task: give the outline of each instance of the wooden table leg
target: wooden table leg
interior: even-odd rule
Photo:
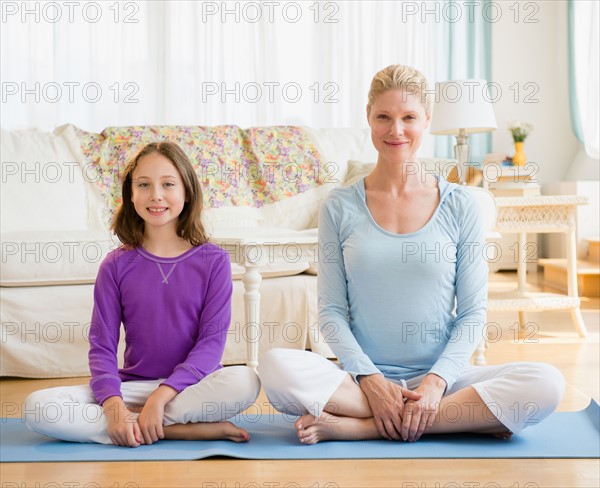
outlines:
[[[518,285],[518,291],[523,294],[525,293],[527,288],[526,279],[527,268],[526,257],[526,253],[527,237],[525,232],[518,233],[517,265]],[[526,320],[524,311],[518,311],[519,329],[519,337],[522,337],[525,326]]]
[[[580,307],[575,308],[571,310],[571,315],[572,321],[575,326],[579,336],[583,338],[587,336],[587,329],[583,320],[581,312]]]
[[[568,295],[579,299],[578,293],[577,272],[576,238],[575,227],[574,229],[573,225],[566,235],[566,247],[567,273]],[[587,337],[587,331],[579,306],[574,309],[571,309],[571,315],[572,321],[580,337]]]

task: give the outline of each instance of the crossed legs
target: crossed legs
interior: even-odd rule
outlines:
[[[198,383],[185,389],[166,405],[164,412],[164,431],[166,439],[227,439],[235,441],[249,440],[247,433],[226,420],[248,408],[257,398],[260,388],[258,377],[249,367],[235,366],[221,369],[209,375]],[[161,381],[123,382],[121,389],[128,411],[122,412],[108,410],[106,414],[97,402],[89,385],[53,388],[34,392],[25,400],[25,421],[30,430],[58,439],[75,442],[92,442],[113,444],[108,432],[108,415],[128,414],[126,421],[135,422],[149,395],[157,388]]]
[[[299,437],[302,442],[309,444],[325,440],[352,440],[381,438],[374,419],[366,396],[351,376],[329,361],[315,354],[303,351],[276,349],[268,352],[262,357],[259,369],[262,384],[271,402],[278,411],[300,415],[296,425]],[[509,437],[511,432],[518,433],[528,426],[541,421],[554,410],[560,401],[564,392],[564,379],[558,370],[550,365],[539,363],[513,363],[504,365],[485,367],[467,366],[464,372],[445,394],[440,403],[434,423],[425,433],[434,434],[469,432],[495,435],[499,437]],[[408,381],[407,388],[414,389],[420,383],[421,377]]]
[[[382,437],[379,432],[366,397],[359,387],[348,374],[325,407],[319,419],[311,414],[305,414],[295,423],[299,439],[302,443],[311,444],[327,440],[355,440],[378,439]],[[496,434],[510,436],[510,431],[495,417],[472,387],[467,387],[442,398],[434,424],[425,433],[436,434],[463,432],[470,432]]]

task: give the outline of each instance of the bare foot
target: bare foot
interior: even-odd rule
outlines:
[[[223,422],[211,422],[180,424],[172,425],[164,428],[165,438],[168,439],[191,440],[229,440],[235,442],[247,442],[250,438],[249,433],[245,430],[236,426],[230,422],[227,421]]]
[[[297,420],[295,425],[300,442],[304,444],[315,444],[321,441],[338,440],[357,440],[382,439],[379,433],[373,418],[357,418],[336,416],[325,412],[323,412],[320,418],[316,419],[313,415],[308,414],[301,417]],[[488,434],[500,439],[510,439],[513,434],[503,426],[499,426],[492,429],[480,432],[482,434]]]
[[[375,423],[373,419],[360,419],[348,417],[339,417],[323,412],[320,418],[316,419],[313,415],[308,414],[299,418],[295,424],[298,437],[301,443],[306,444],[315,444],[321,441],[336,440],[357,440],[376,439],[381,438],[377,430]]]

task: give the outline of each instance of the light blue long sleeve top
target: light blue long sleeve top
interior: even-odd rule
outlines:
[[[350,187],[333,189],[321,207],[319,225],[319,266],[318,271],[319,323],[322,334],[340,361],[343,368],[354,377],[379,373],[393,380],[407,380],[426,373],[433,373],[444,379],[449,389],[460,375],[482,337],[486,314],[488,268],[484,256],[484,236],[479,208],[469,189],[438,178],[440,202],[430,220],[420,230],[405,234],[396,234],[385,230],[376,223],[366,206],[364,178]]]

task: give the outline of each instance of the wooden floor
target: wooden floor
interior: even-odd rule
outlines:
[[[146,487],[271,488],[384,488],[483,488],[600,487],[600,465],[598,460],[533,459],[395,460],[255,461],[212,459],[191,462],[3,463],[0,468],[1,488],[131,488]],[[578,338],[571,323],[569,314],[564,312],[527,314],[531,335],[527,342],[515,340],[517,314],[507,313],[490,314],[488,319],[501,325],[501,335],[487,350],[488,365],[524,359],[548,362],[560,368],[568,382],[567,392],[559,408],[563,412],[583,409],[592,397],[598,402],[600,385],[599,372],[599,329],[600,315],[598,299],[582,299],[582,312],[590,334],[585,341]],[[29,392],[45,387],[86,383],[87,377],[55,380],[0,379],[0,393],[2,404],[2,416],[20,416],[20,405]],[[490,278],[490,289],[500,290],[510,288],[515,279],[514,273],[495,273]],[[540,283],[540,274],[527,277],[532,284]],[[261,393],[260,404],[266,400]]]

